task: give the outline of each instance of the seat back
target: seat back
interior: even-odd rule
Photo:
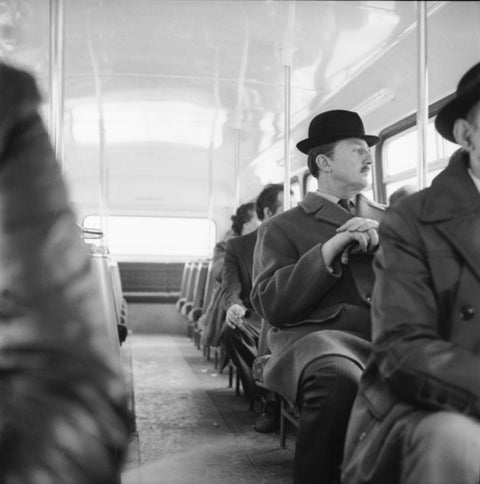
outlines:
[[[187,288],[189,275],[193,262],[194,261],[189,261],[185,263],[182,275],[180,290],[180,298],[185,297],[186,295]]]
[[[193,297],[193,308],[202,308],[205,295],[205,290],[208,273],[209,261],[207,260],[202,260],[199,264],[196,278],[195,283]]]
[[[98,283],[102,305],[104,320],[106,323],[106,331],[115,351],[119,352],[120,345],[117,326],[117,315],[115,305],[115,298],[110,267],[109,259],[106,254],[94,253],[90,254],[93,272]]]
[[[208,259],[207,275],[205,289],[202,307],[202,311],[203,315],[206,312],[207,308],[210,303],[212,296],[215,284],[215,279],[213,271],[213,259]]]

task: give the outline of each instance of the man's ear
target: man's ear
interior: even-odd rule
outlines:
[[[269,207],[264,207],[263,210],[264,218],[265,220],[269,218],[271,216],[271,212]]]
[[[471,138],[471,127],[469,122],[466,119],[460,118],[455,121],[453,128],[453,135],[458,144],[460,144],[465,150],[470,151],[472,147]]]
[[[326,173],[330,173],[332,171],[330,162],[330,158],[327,156],[322,154],[318,154],[315,160],[315,161],[320,171],[322,171]]]

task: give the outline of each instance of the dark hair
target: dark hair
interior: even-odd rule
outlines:
[[[264,220],[265,216],[264,212],[264,208],[269,208],[272,212],[276,212],[279,206],[282,202],[278,202],[278,194],[283,191],[283,184],[268,184],[260,193],[257,198],[255,205],[256,214],[259,220]]]
[[[231,216],[232,225],[231,228],[235,235],[241,235],[242,231],[244,225],[251,220],[254,215],[255,210],[255,206],[253,202],[243,204],[239,206],[235,214]]]
[[[332,156],[336,145],[337,145],[338,141],[333,142],[329,143],[315,147],[309,150],[308,155],[308,166],[309,170],[313,177],[318,178],[319,174],[319,168],[316,162],[317,155],[324,155],[330,157]]]
[[[394,191],[389,197],[388,202],[389,202],[389,206],[393,206],[397,203],[402,199],[412,194],[416,191],[417,191],[416,187],[412,185],[404,185]]]

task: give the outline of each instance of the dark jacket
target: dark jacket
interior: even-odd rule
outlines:
[[[342,266],[336,261],[333,274],[326,268],[321,252],[322,244],[335,235],[337,229],[353,216],[337,205],[314,193],[308,193],[304,200],[296,207],[266,221],[259,227],[254,258],[254,285],[251,297],[253,306],[262,317],[275,327],[270,331],[268,342],[273,354],[265,370],[265,380],[269,387],[295,401],[298,379],[305,366],[316,358],[341,351],[341,347],[352,347],[345,355],[363,366],[367,358],[371,328],[370,313],[370,300],[373,284],[372,254],[353,254],[348,265]],[[380,220],[384,211],[383,207],[359,195],[357,199],[356,210],[358,216]],[[338,330],[342,332],[340,346],[335,334]]]
[[[401,460],[401,436],[413,426],[420,412],[440,410],[454,411],[480,418],[480,240],[480,195],[467,171],[467,159],[465,155],[452,161],[448,167],[434,179],[431,187],[405,199],[389,213],[380,226],[381,247],[375,260],[376,278],[373,309],[373,356],[362,379],[359,395],[353,409],[347,440],[343,483],[395,483],[394,476],[400,475],[395,470]]]
[[[243,306],[248,309],[247,317],[253,322],[260,323],[260,318],[254,310],[250,301],[250,295],[252,287],[253,254],[257,237],[257,230],[248,234],[230,239],[227,243],[224,261],[222,282],[223,302],[225,311],[234,304],[238,304]]]

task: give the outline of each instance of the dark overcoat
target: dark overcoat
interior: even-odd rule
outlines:
[[[352,413],[347,438],[342,483],[396,483],[400,480],[403,445],[416,422],[428,412],[440,410],[454,411],[480,418],[480,195],[467,171],[467,154],[451,161],[449,166],[434,179],[431,187],[407,198],[392,210],[380,226],[381,246],[374,263],[376,278],[373,300],[373,353],[361,381],[360,389]]]
[[[264,379],[269,388],[295,402],[299,380],[304,367],[314,360],[326,355],[341,354],[353,360],[363,368],[369,353],[369,343],[371,331],[370,302],[373,284],[372,254],[353,254],[347,266],[335,261],[333,274],[325,265],[321,251],[322,244],[335,235],[337,229],[353,216],[338,205],[314,193],[308,193],[298,206],[266,221],[258,229],[253,268],[254,284],[251,296],[252,304],[259,314],[273,326],[268,335],[268,344],[273,354],[265,368]],[[383,207],[359,195],[356,201],[356,216],[379,220],[385,211]]]
[[[252,287],[252,275],[253,257],[257,236],[257,229],[249,234],[229,239],[226,246],[225,256],[224,260],[222,281],[223,301],[225,311],[234,304],[238,304],[243,306],[248,309],[247,316],[251,323],[260,325],[260,317],[253,309],[250,299],[250,295]]]

